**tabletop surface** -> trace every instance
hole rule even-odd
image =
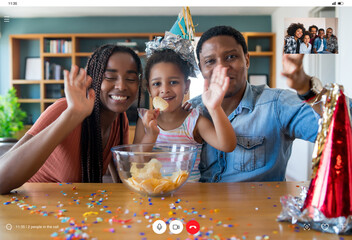
[[[351,239],[351,236],[340,236],[311,230],[307,230],[287,222],[277,222],[276,218],[281,212],[280,196],[290,194],[298,197],[301,186],[307,186],[308,182],[258,182],[254,183],[187,183],[172,196],[163,198],[149,198],[130,191],[122,184],[105,183],[101,184],[93,183],[27,183],[9,195],[0,195],[0,233],[1,239],[65,239],[70,233],[91,238],[104,239],[222,239],[307,239]],[[185,224],[192,219],[199,222],[201,229],[198,236],[188,234],[185,227],[180,234],[173,234],[168,230],[164,233],[159,235],[153,232],[152,224],[157,218],[168,222],[174,219],[179,219]]]

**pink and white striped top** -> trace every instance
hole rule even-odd
[[[195,141],[193,136],[193,132],[200,114],[200,109],[195,107],[180,126],[174,129],[165,131],[158,126],[160,132],[156,141],[158,143],[166,143],[164,142],[173,143],[194,144],[198,146],[198,151],[195,163],[188,181],[194,182],[198,182],[200,178],[200,172],[198,166],[199,166],[201,149],[202,145]],[[140,108],[138,109],[139,117],[143,118],[144,114],[146,113],[147,109]]]

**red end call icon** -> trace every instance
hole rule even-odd
[[[192,221],[187,222],[186,227],[187,232],[191,234],[195,234],[198,233],[199,229],[200,231],[200,226],[198,222],[194,220],[190,220]]]

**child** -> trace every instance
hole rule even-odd
[[[303,36],[303,43],[301,43],[300,48],[300,52],[298,53],[303,54],[310,54],[312,49],[312,45],[310,43],[310,34],[309,32],[305,32]]]
[[[315,53],[319,53],[323,54],[328,53],[330,52],[326,51],[327,49],[326,38],[324,38],[325,32],[325,30],[321,28],[321,29],[318,30],[318,37],[315,39],[313,47],[313,52]]]
[[[65,71],[65,92],[66,98],[59,99],[43,113],[29,131],[25,135],[11,150],[1,157],[0,166],[0,193],[4,194],[28,181],[33,182],[102,182],[102,176],[106,171],[112,159],[111,147],[128,142],[128,122],[126,111],[136,98],[140,85],[140,77],[142,73],[141,61],[134,51],[128,48],[114,45],[106,45],[97,49],[90,58],[87,63],[86,71],[75,66],[72,67],[71,72]]]
[[[235,149],[237,142],[235,133],[228,119],[221,106],[222,101],[229,85],[229,79],[226,75],[226,68],[217,68],[214,73],[209,86],[205,86],[202,98],[205,105],[208,109],[213,121],[213,123],[206,118],[200,115],[200,111],[198,107],[189,112],[183,109],[182,106],[184,95],[188,92],[190,83],[189,77],[194,68],[190,67],[188,62],[183,59],[181,55],[170,49],[162,49],[154,52],[147,62],[145,71],[145,75],[149,92],[152,98],[159,96],[168,102],[168,108],[161,112],[157,109],[152,110],[140,109],[140,118],[137,123],[134,143],[149,143],[160,142],[201,144],[203,140],[221,151],[230,152]],[[191,181],[199,181],[200,175],[198,168],[199,161],[199,153],[190,178]],[[184,58],[188,59],[190,54]]]

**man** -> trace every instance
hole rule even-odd
[[[326,38],[324,38],[325,32],[325,30],[321,28],[318,32],[318,38],[315,39],[313,47],[313,52],[316,53],[327,53],[327,45]]]
[[[211,79],[213,69],[219,65],[227,68],[227,75],[230,79],[230,85],[222,103],[223,108],[236,132],[238,144],[234,152],[228,153],[219,151],[207,144],[203,144],[200,167],[201,175],[200,181],[205,182],[269,181],[284,181],[287,163],[291,153],[292,144],[295,138],[299,138],[313,142],[315,140],[318,128],[318,116],[310,106],[297,97],[297,94],[289,90],[271,89],[264,86],[252,86],[247,81],[247,74],[250,63],[249,55],[245,41],[241,33],[231,27],[223,26],[217,26],[206,31],[202,36],[197,45],[197,56],[201,70],[206,82]],[[303,55],[284,55],[284,74],[288,79],[288,85],[297,90],[298,94],[301,94],[301,98],[308,99],[315,95],[310,89],[310,76],[306,75],[302,67]],[[203,113],[206,117],[210,118],[208,113],[201,100],[200,96],[190,100],[193,107],[199,106],[203,109]]]
[[[318,36],[317,34],[318,30],[318,27],[315,25],[311,25],[308,30],[310,33],[310,38],[311,36],[310,43],[313,47],[314,41]]]
[[[333,29],[329,27],[326,31],[326,37],[325,35],[327,46],[327,51],[337,54],[338,52],[338,43],[337,38],[333,33]]]

